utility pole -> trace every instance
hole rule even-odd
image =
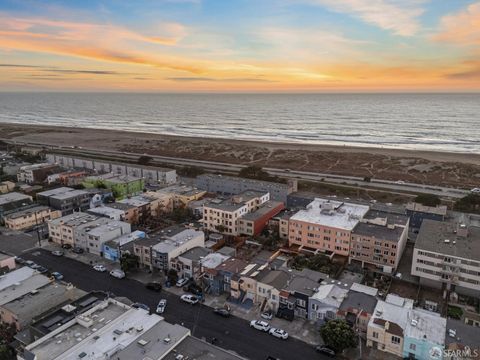
[[[362,308],[356,318],[355,325],[355,331],[357,332],[359,344],[360,355],[359,359],[361,360],[362,358],[362,340],[360,334],[360,330],[358,324],[359,318],[361,315],[363,311],[363,309]]]
[[[36,230],[38,242],[38,246],[41,247],[41,242],[39,230],[37,214],[37,211],[34,211],[35,220],[36,226]]]

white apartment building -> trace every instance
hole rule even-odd
[[[211,202],[203,206],[203,220],[205,229],[212,232],[219,232],[228,235],[238,236],[240,232],[238,221],[242,216],[256,210],[261,205],[270,200],[270,195],[268,192],[246,191],[241,194],[236,195],[229,199],[218,202]]]
[[[415,244],[411,271],[412,275],[419,276],[422,284],[442,289],[449,292],[456,292],[477,297],[480,296],[480,227],[473,224],[467,219],[454,223],[424,219]]]
[[[98,217],[87,213],[79,212],[75,212],[75,213],[59,218],[49,221],[48,224],[49,238],[54,242],[61,245],[68,244],[75,247],[75,229],[79,226],[99,219]]]
[[[94,221],[90,223],[88,227],[84,227],[79,231],[77,233],[77,240],[76,245],[84,248],[87,252],[102,256],[103,256],[103,244],[106,242],[122,236],[131,233],[131,226],[129,223],[115,220],[109,220],[105,223],[99,224]],[[85,239],[85,243],[80,243],[79,239]]]

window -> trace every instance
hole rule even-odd
[[[391,341],[394,344],[398,344],[396,345],[400,344],[401,340],[401,338],[396,336],[392,336]]]
[[[410,350],[416,351],[416,344],[411,343],[409,349],[410,347]]]
[[[378,333],[374,331],[372,334],[372,337],[376,339],[378,339],[378,335],[380,335]]]

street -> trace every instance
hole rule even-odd
[[[326,357],[315,352],[312,346],[292,338],[285,341],[251,328],[246,320],[234,317],[223,318],[213,313],[212,309],[203,305],[189,305],[181,301],[178,296],[165,291],[158,293],[149,290],[141,283],[127,278],[119,280],[110,276],[107,272],[103,273],[97,272],[87,265],[65,257],[55,257],[45,250],[39,249],[22,254],[23,258],[34,261],[46,267],[51,271],[58,271],[64,275],[64,281],[70,282],[77,287],[86,291],[99,290],[112,292],[117,296],[126,297],[135,302],[146,303],[153,311],[161,298],[167,299],[167,307],[163,315],[168,322],[181,324],[190,329],[193,335],[199,338],[203,338],[209,341],[213,338],[217,339],[216,345],[235,352],[252,360],[264,360],[269,356],[284,360],[298,360],[321,359]]]

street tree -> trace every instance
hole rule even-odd
[[[355,332],[344,320],[340,319],[335,319],[327,322],[320,330],[321,335],[326,345],[332,348],[336,351],[341,353],[344,349],[355,347],[357,345]]]

